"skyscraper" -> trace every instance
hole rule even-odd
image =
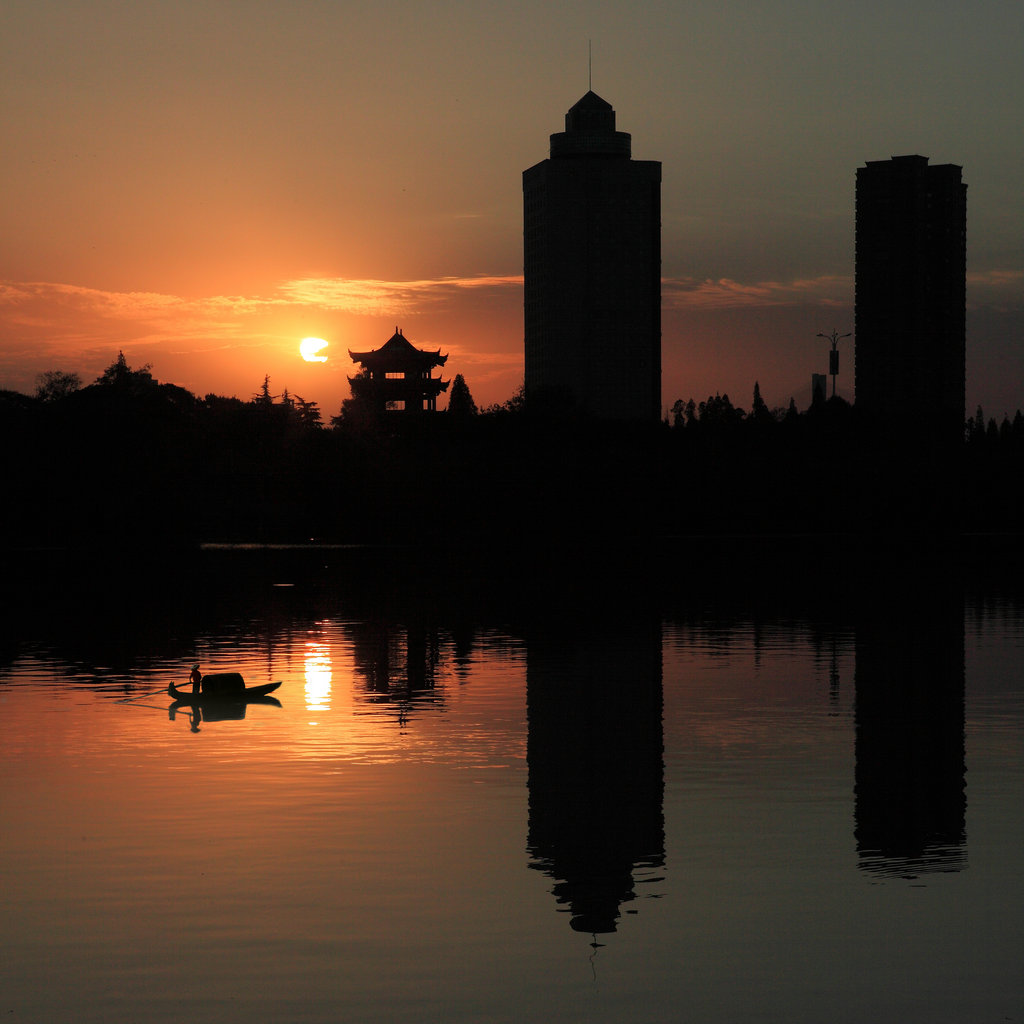
[[[607,418],[658,420],[661,411],[660,162],[631,160],[631,135],[615,130],[615,110],[590,90],[565,115],[565,131],[550,135],[550,157],[523,172],[524,222],[525,386],[528,399],[550,397]]]
[[[966,193],[959,165],[929,165],[926,157],[911,155],[866,163],[856,174],[855,325],[855,387],[857,408],[868,421],[882,425],[895,440],[901,436],[936,449],[946,449],[963,437],[965,394]]]

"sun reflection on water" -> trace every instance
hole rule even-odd
[[[332,665],[329,646],[321,643],[309,643],[306,648],[304,666],[306,709],[311,712],[328,711],[331,705]]]

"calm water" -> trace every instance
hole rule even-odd
[[[396,1021],[995,1022],[1024,1019],[1024,606],[1012,596],[956,586],[887,588],[886,596],[772,600],[773,582],[761,580],[762,600],[745,602],[723,586],[705,600],[681,574],[678,599],[646,599],[642,582],[575,587],[555,574],[528,600],[494,580],[426,600],[416,579],[395,587],[366,563],[351,571],[344,552],[321,552],[310,566],[238,552],[191,579],[192,593],[136,572],[120,583],[30,586],[0,647],[2,943],[0,1013],[16,1021]],[[250,684],[281,680],[280,705],[251,705],[235,718],[171,709],[166,684],[184,681],[193,660],[209,671],[240,670]]]

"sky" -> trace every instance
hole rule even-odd
[[[967,410],[998,417],[1024,406],[1024,59],[1024,6],[1015,0],[811,2],[807,0],[542,2],[341,0],[5,0],[0,13],[0,387],[31,393],[44,370],[75,372],[88,384],[123,351],[130,365],[195,392],[251,398],[269,374],[271,390],[318,402],[326,419],[337,413],[356,367],[347,353],[380,347],[398,327],[418,347],[447,353],[446,380],[461,372],[479,406],[507,400],[523,380],[521,171],[548,157],[549,137],[589,86],[616,108],[618,129],[632,134],[633,158],[662,161],[663,404],[722,393],[749,410],[755,380],[770,407],[809,403],[811,373],[827,372],[829,343],[816,335],[853,331],[853,204],[856,167],[910,152],[962,166],[968,189]],[[853,399],[853,338],[840,341],[839,393]],[[327,340],[327,362],[304,362],[298,344],[307,335]]]

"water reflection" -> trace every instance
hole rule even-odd
[[[415,580],[417,599],[394,600],[390,580],[362,598],[357,578],[338,572],[285,578],[274,568],[211,572],[196,602],[160,588],[118,586],[127,619],[112,598],[90,603],[91,580],[58,619],[22,600],[16,642],[0,645],[0,707],[4,715],[0,873],[11,879],[1,934],[0,992],[21,1020],[116,1019],[468,1021],[529,1019],[782,1021],[859,1020],[998,1020],[1017,1010],[1022,886],[1021,660],[1024,620],[1019,604],[972,607],[964,634],[962,592],[902,593],[861,603],[844,580],[830,592],[718,574],[729,593],[709,599],[704,577],[667,566],[683,596],[649,614],[637,610],[647,577],[629,589],[602,584],[589,601],[549,578],[523,607],[444,598]],[[168,721],[167,684],[197,659],[258,682],[282,679],[282,708],[247,708],[247,722]],[[951,873],[922,889],[864,881],[965,865],[965,663],[967,739],[972,771],[971,856],[986,869]],[[598,985],[579,953],[619,930]],[[126,623],[140,626],[129,640],[116,640]]]
[[[913,877],[927,872],[958,871],[966,866],[965,713],[964,608],[962,594],[946,586],[897,590],[875,598],[863,608],[856,638],[856,763],[855,836],[861,869],[875,874]]]
[[[272,696],[263,695],[237,701],[225,701],[201,704],[184,701],[174,701],[168,709],[169,720],[174,722],[180,713],[187,718],[191,731],[198,732],[203,722],[212,723],[228,721],[241,721],[245,719],[248,706],[252,704],[267,705],[278,708],[282,706],[280,701]]]
[[[331,705],[332,664],[330,649],[324,642],[311,642],[307,643],[304,661],[304,669],[306,708],[312,712],[329,710]]]
[[[409,624],[403,628],[391,622],[378,620],[353,623],[351,629],[354,666],[372,703],[394,705],[400,720],[404,721],[417,705],[443,703],[443,697],[435,691],[435,675],[440,660],[438,631],[419,624]]]
[[[622,629],[614,622],[559,622],[559,629],[531,634],[527,643],[527,679],[529,824],[528,845],[532,866],[554,878],[553,896],[570,916],[571,928],[593,934],[615,932],[622,905],[637,900],[641,884],[646,896],[658,896],[664,860],[662,687],[661,623],[655,618]]]

